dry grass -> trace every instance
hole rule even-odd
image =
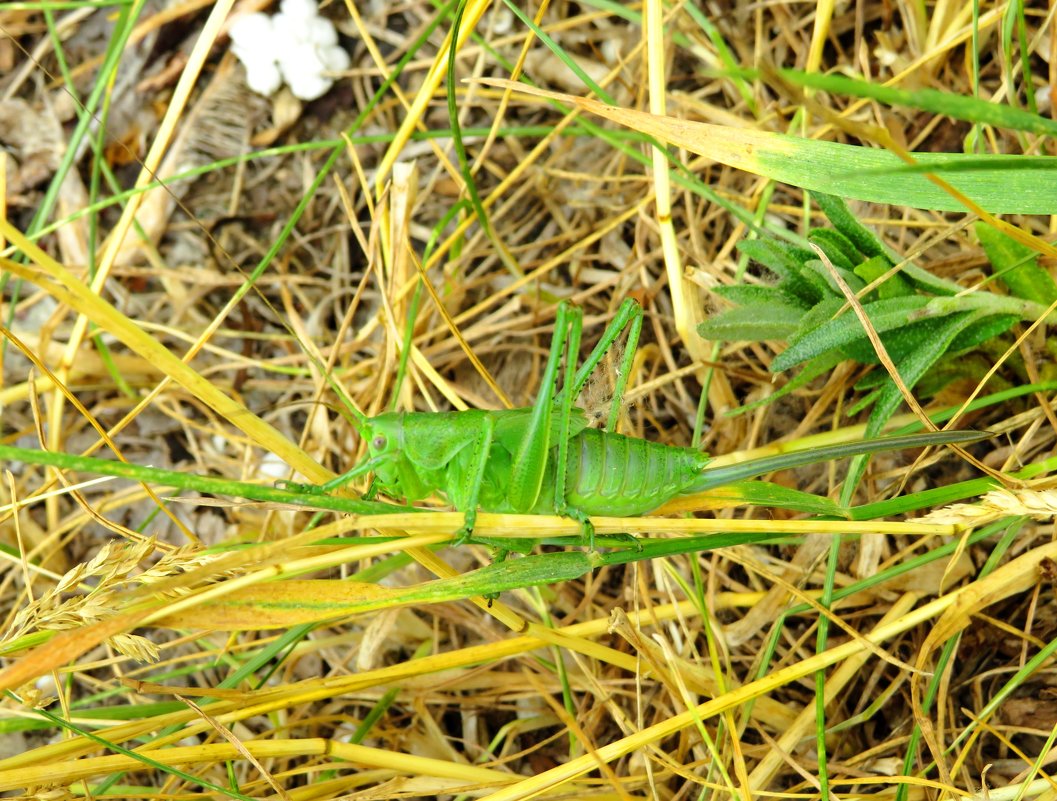
[[[567,578],[484,598],[467,575],[492,555],[484,547],[430,550],[452,535],[449,515],[423,515],[377,527],[409,539],[374,537],[364,517],[336,517],[309,531],[309,514],[6,461],[0,483],[1,595],[5,614],[0,788],[38,798],[1057,798],[1056,551],[1051,497],[1023,486],[950,511],[932,527],[816,522],[785,542],[753,543],[570,572]],[[745,275],[747,263],[735,250],[752,223],[800,232],[823,221],[800,189],[685,153],[694,185],[626,130],[477,82],[460,81],[453,90],[469,163],[462,171],[452,147],[443,73],[449,17],[415,49],[393,85],[371,100],[437,14],[430,3],[330,3],[353,66],[322,99],[303,104],[285,92],[267,100],[250,93],[225,35],[227,4],[0,6],[0,218],[7,220],[1,442],[73,455],[98,452],[140,465],[265,483],[298,475],[321,483],[363,455],[333,381],[369,416],[384,410],[395,392],[405,324],[421,267],[435,295],[425,294],[414,324],[407,380],[398,393],[401,409],[497,408],[532,403],[550,338],[556,298],[578,303],[585,311],[585,354],[624,297],[647,309],[622,431],[687,446],[694,438],[715,455],[749,450],[838,428],[837,438],[856,435],[844,412],[863,369],[848,362],[788,398],[740,416],[724,415],[774,391],[768,365],[781,346],[732,342],[716,346],[695,334],[695,324],[723,305],[708,289]],[[885,131],[899,148],[957,152],[971,126],[908,108],[820,93],[783,94],[783,83],[715,76],[729,52],[737,65],[864,73],[872,82],[972,94],[969,12],[958,3],[553,5],[541,13],[541,27],[621,106],[726,126],[859,143],[853,132]],[[469,2],[455,70],[460,79],[509,78],[514,64],[542,87],[585,95],[582,83],[501,3]],[[862,221],[900,253],[969,288],[988,276],[967,215],[881,205],[852,204]],[[1006,104],[1057,83],[1057,36],[1042,7],[1027,12],[1025,81],[1017,42],[989,3],[980,11],[980,95]],[[1055,416],[1043,391],[983,408],[967,418],[1004,436],[973,450],[995,472],[1043,459],[1054,444]],[[910,455],[879,456],[859,489],[859,503],[878,502],[898,487],[911,494],[978,475],[958,459],[918,466]],[[1001,362],[1011,338],[974,355],[999,388],[1053,377],[1052,347],[1043,325]],[[716,502],[716,519],[680,528],[682,521],[648,520],[637,531],[739,530],[794,515]],[[840,468],[789,471],[775,480],[819,495],[835,497]],[[987,150],[1046,153],[1045,137],[982,130]],[[569,530],[550,518],[519,529],[507,519],[482,517],[482,531],[540,537]],[[960,405],[978,387],[970,380],[923,400],[931,408]],[[118,66],[103,66],[130,8],[138,14]],[[1047,218],[1008,218],[1025,233],[1047,239],[1054,224]],[[76,145],[79,109],[112,80],[113,91],[83,119],[87,134]],[[487,213],[487,231],[468,203],[467,172]],[[112,199],[159,176],[167,186]],[[1002,69],[1002,43],[1015,45],[1012,71]]]

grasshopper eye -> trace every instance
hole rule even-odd
[[[382,450],[386,447],[387,441],[386,437],[383,435],[378,435],[373,438],[372,443],[372,447],[376,450]]]

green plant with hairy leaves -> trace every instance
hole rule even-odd
[[[992,266],[994,278],[1009,294],[980,290],[967,293],[959,284],[937,277],[895,254],[855,218],[841,199],[826,195],[813,195],[834,227],[812,229],[806,239],[825,254],[828,266],[815,251],[771,239],[744,240],[738,247],[777,279],[770,282],[741,283],[714,290],[736,306],[699,325],[699,334],[708,339],[732,341],[785,341],[788,346],[773,359],[770,369],[777,374],[800,366],[800,372],[772,397],[736,410],[741,413],[789,393],[848,359],[863,364],[879,364],[880,358],[835,277],[834,271],[855,294],[908,389],[919,385],[930,393],[972,368],[969,362],[952,360],[1007,332],[1017,321],[1035,322],[1057,298],[1057,285],[1029,248],[980,222],[975,231]],[[878,433],[903,402],[898,386],[886,371],[872,371],[854,386],[864,394],[847,410],[852,415],[872,406],[866,435]]]

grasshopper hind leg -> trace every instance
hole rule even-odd
[[[580,524],[581,530],[579,536],[581,546],[587,547],[591,553],[596,552],[596,530],[589,516],[581,510],[571,507],[567,507],[558,511],[561,516],[570,518]],[[611,544],[634,547],[637,551],[643,549],[640,541],[632,535],[624,533],[612,533],[605,535],[605,539],[615,541],[611,543],[606,543],[606,548]]]
[[[470,463],[463,477],[460,495],[463,500],[462,504],[456,504],[457,508],[461,505],[464,511],[464,524],[457,533],[452,545],[456,547],[466,544],[472,536],[477,517],[478,504],[494,436],[494,418],[486,416],[482,418],[480,430],[474,442]]]
[[[582,329],[582,317],[579,309],[572,309],[569,316],[568,342],[563,389],[560,401],[559,433],[556,451],[555,480],[555,510],[559,515],[571,518],[579,523],[581,530],[581,539],[587,543],[591,551],[595,551],[594,536],[595,529],[586,513],[566,503],[566,487],[571,425],[572,408],[581,387],[577,387],[577,375],[575,357],[578,352]]]
[[[557,513],[575,520],[580,524],[582,542],[593,552],[596,548],[594,526],[585,512],[568,504],[566,498],[569,459],[579,457],[570,453],[570,423],[573,405],[590,377],[623,330],[627,329],[627,337],[616,380],[606,430],[612,432],[618,425],[624,395],[638,343],[643,319],[642,307],[635,301],[628,299],[623,302],[597,344],[580,368],[576,369],[574,355],[578,353],[582,323],[578,310],[571,316],[566,366],[563,389],[559,399],[561,418],[555,470],[555,504]]]
[[[580,534],[581,544],[587,546],[592,553],[596,550],[595,543],[595,528],[588,515],[582,511],[572,507],[566,506],[558,510],[559,515],[570,518],[578,523],[581,529]]]

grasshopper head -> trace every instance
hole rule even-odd
[[[389,455],[395,456],[403,452],[404,444],[404,435],[403,414],[397,413],[385,413],[367,420],[361,432],[367,443],[370,456],[375,457]]]
[[[360,432],[367,444],[369,457],[372,461],[377,460],[374,469],[375,482],[388,494],[398,497],[403,496],[401,463],[405,450],[405,436],[404,415],[399,413],[385,413],[372,418],[365,419]]]

